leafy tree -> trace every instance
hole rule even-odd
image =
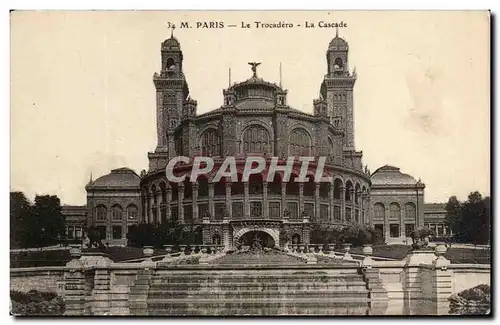
[[[341,236],[342,242],[349,243],[355,246],[360,246],[366,244],[377,244],[380,239],[377,231],[370,225],[360,225],[356,224],[347,227],[342,230]]]
[[[17,245],[22,238],[23,224],[24,220],[30,218],[32,211],[30,202],[22,192],[10,192],[10,241],[11,245]]]
[[[456,196],[451,196],[448,201],[445,208],[446,212],[445,224],[455,233],[460,233],[461,223],[460,225],[461,220],[462,206],[460,202]]]
[[[128,244],[129,246],[136,247],[153,246],[157,248],[161,248],[165,245],[177,245],[181,244],[186,245],[200,244],[202,239],[199,229],[195,229],[194,225],[187,229],[183,228],[186,226],[177,221],[169,220],[161,224],[155,224],[143,223],[136,226],[132,226],[127,234]]]
[[[29,224],[31,234],[34,236],[34,240],[38,247],[58,243],[60,238],[65,234],[65,220],[61,212],[60,199],[54,195],[44,195],[42,196],[36,196],[34,205],[32,219]]]
[[[461,241],[470,242],[477,244],[485,244],[489,242],[490,230],[491,223],[490,219],[491,215],[491,201],[489,197],[483,198],[479,192],[475,191],[468,196],[468,200],[462,203],[457,200],[456,197],[451,197],[446,206],[447,214],[445,223],[448,225]]]
[[[95,226],[91,226],[86,229],[86,233],[88,238],[89,238],[89,248],[95,247],[105,251],[106,247],[102,242],[103,236]]]

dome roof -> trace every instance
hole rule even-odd
[[[244,87],[250,87],[259,86],[266,87],[274,89],[280,89],[278,85],[275,83],[268,82],[261,78],[254,76],[242,82],[236,83],[232,86],[229,88],[235,90],[233,89]]]
[[[162,49],[169,50],[180,50],[180,44],[176,38],[172,36],[169,39],[165,40],[162,44]]]
[[[413,185],[417,184],[416,179],[410,175],[402,173],[399,168],[392,166],[386,165],[376,170],[372,175],[371,178],[372,185]]]
[[[329,44],[329,49],[332,50],[343,50],[348,49],[348,43],[342,38],[338,37],[338,35],[334,38],[333,38]]]
[[[100,177],[88,185],[88,187],[97,188],[95,187],[118,188],[139,188],[140,181],[140,177],[132,170],[128,168],[124,167],[122,168],[114,169],[108,174]]]
[[[254,76],[244,81],[233,85],[228,89],[234,92],[236,99],[235,107],[239,109],[254,108],[273,108],[276,98],[277,92],[285,92],[277,84],[265,81],[265,80],[256,76]]]

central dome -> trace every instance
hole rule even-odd
[[[278,92],[284,92],[276,83],[269,82],[257,76],[256,68],[260,63],[257,64],[253,63],[248,63],[252,65],[253,76],[245,81],[234,84],[228,90],[234,92],[236,101],[235,102],[236,108],[245,109],[263,109],[273,108],[275,104]]]

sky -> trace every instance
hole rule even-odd
[[[85,185],[92,174],[94,179],[107,173],[112,169],[127,166],[139,173],[148,167],[147,153],[156,147],[156,97],[152,77],[160,68],[160,45],[171,33],[166,23],[222,22],[226,25],[257,22],[291,22],[297,27],[276,29],[236,28],[204,29],[175,29],[174,34],[181,44],[184,56],[183,67],[192,98],[198,101],[198,113],[207,112],[222,106],[222,90],[228,86],[229,66],[233,82],[247,80],[251,75],[249,61],[263,62],[258,69],[259,76],[271,82],[278,82],[281,62],[283,87],[288,89],[288,104],[293,108],[312,113],[312,100],[318,97],[320,85],[327,68],[326,55],[328,44],[335,35],[335,28],[303,28],[305,22],[344,22],[348,26],[339,29],[339,35],[349,42],[349,66],[356,69],[358,76],[354,90],[355,148],[363,152],[363,162],[373,171],[386,164],[395,166],[426,183],[425,202],[445,202],[452,194],[463,200],[472,191],[478,190],[484,195],[490,195],[490,33],[488,13],[479,11],[393,11],[222,12],[114,11],[52,11],[39,12],[13,11],[11,18],[11,190],[22,191],[32,200],[36,194],[57,194],[64,204],[86,204]]]

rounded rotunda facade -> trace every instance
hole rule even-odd
[[[320,88],[320,98],[313,100],[314,112],[310,114],[291,108],[287,102],[287,90],[258,76],[257,70],[259,63],[251,62],[252,74],[249,79],[231,85],[223,91],[223,106],[207,113],[197,115],[197,102],[191,98],[188,85],[182,70],[183,56],[179,42],[172,37],[161,44],[162,70],[153,76],[157,97],[157,148],[149,154],[149,170],[141,172],[141,215],[144,222],[161,223],[174,219],[203,231],[203,244],[221,244],[229,249],[239,242],[245,245],[258,231],[266,246],[281,246],[287,243],[309,243],[310,230],[317,222],[329,226],[369,222],[370,174],[362,164],[362,153],[354,149],[353,89],[357,75],[349,71],[347,42],[337,36],[330,42],[327,52],[327,72]],[[212,157],[215,163],[211,172],[199,176],[191,183],[192,158],[197,156]],[[235,157],[238,180],[233,182],[229,177],[214,181],[215,174],[226,157]],[[266,167],[259,174],[252,174],[248,180],[244,179],[243,172],[248,157],[259,156],[266,160]],[[191,157],[190,163],[176,163],[173,173],[187,176],[182,184],[167,180],[166,167],[170,159],[179,156]],[[290,179],[284,179],[283,170],[268,176],[271,157],[278,157],[278,165],[285,165],[292,156],[294,160]],[[314,157],[309,163],[307,173],[309,181],[297,182],[293,180],[300,175],[302,163],[299,157]],[[316,182],[314,176],[320,162],[319,157],[326,157],[322,176],[331,176],[331,181]]]

